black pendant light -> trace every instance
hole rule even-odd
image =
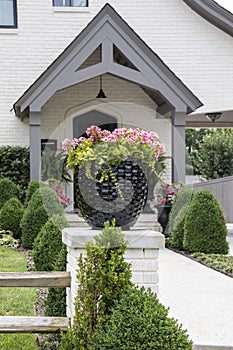
[[[100,75],[100,89],[98,95],[95,97],[99,99],[102,98],[106,98],[106,96],[102,88],[102,75]]]
[[[97,98],[99,99],[106,98],[106,96],[103,90],[102,85],[102,75],[100,75],[100,88],[99,92],[96,97]],[[102,60],[102,45],[100,45],[99,54],[100,52],[100,63]]]

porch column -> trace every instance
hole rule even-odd
[[[184,182],[185,184],[185,166],[186,162],[185,158],[186,154],[185,143],[185,124],[186,112],[179,112],[175,110],[172,114],[172,182],[176,183],[180,181]]]
[[[30,128],[30,180],[39,180],[40,178],[41,173],[40,169],[41,161],[41,117],[40,112],[30,112],[29,118]]]

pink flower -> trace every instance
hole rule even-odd
[[[91,143],[94,143],[95,139],[93,135],[91,135],[90,138]]]

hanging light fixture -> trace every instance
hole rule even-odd
[[[98,95],[97,94],[96,98],[101,99],[102,98],[106,98],[106,96],[102,88],[102,75],[100,75],[100,89]]]
[[[222,113],[223,112],[214,112],[212,113],[206,113],[205,115],[209,120],[213,122],[213,123],[221,117]]]
[[[107,97],[104,92],[102,86],[102,75],[99,76],[100,80],[100,88],[99,92],[96,97],[96,98],[100,99],[105,98]],[[99,49],[100,57],[100,63],[102,60],[102,44],[101,44]]]

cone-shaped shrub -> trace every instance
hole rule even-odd
[[[170,235],[169,239],[169,243],[174,247],[179,249],[183,249],[184,229],[185,220],[188,207],[185,206],[180,209],[175,218],[173,225],[173,229]]]
[[[26,193],[25,206],[26,208],[33,195],[36,191],[37,190],[42,186],[47,186],[42,182],[37,180],[33,180],[29,183]]]
[[[59,201],[57,194],[53,190],[45,186],[38,189],[33,195],[29,203],[27,208],[25,209],[23,217],[21,221],[22,235],[22,242],[23,246],[27,248],[32,249],[34,240],[40,231],[43,225],[47,222],[48,218],[53,216],[57,214],[59,215],[63,215],[64,211],[62,206]]]
[[[20,221],[21,221],[23,215],[24,209],[21,203],[18,198],[11,198],[4,204],[0,213],[0,226],[2,230],[11,231],[13,235],[14,238],[19,239],[21,235]]]
[[[67,221],[64,217],[59,215],[55,215],[47,221],[38,234],[34,241],[33,248],[33,258],[35,265],[36,270],[41,271],[52,271],[54,268],[54,264],[63,244],[62,241],[62,232],[61,232],[63,228],[69,226]]]
[[[19,199],[21,194],[20,191],[19,186],[18,186],[11,180],[7,178],[4,178],[0,179],[0,210],[6,202],[11,198],[15,197]]]
[[[116,350],[123,349],[146,350],[192,350],[192,343],[188,338],[188,336],[175,319],[168,317],[168,311],[158,300],[155,294],[142,288],[138,289],[133,287],[123,294],[119,300],[116,300],[114,305],[110,310],[110,315],[103,321],[97,327],[91,343],[90,350],[103,350],[107,349]]]
[[[66,288],[49,288],[48,296],[45,302],[46,309],[45,312],[46,316],[55,317],[65,317],[66,315]],[[63,244],[62,248],[59,253],[54,264],[54,266],[53,270],[56,271],[66,271],[66,267],[67,255],[66,246]]]
[[[173,230],[174,222],[177,215],[180,210],[184,207],[186,207],[186,208],[190,205],[194,191],[190,189],[186,188],[181,188],[181,189],[177,194],[174,200],[171,211],[169,215],[169,232],[172,232]]]
[[[222,209],[215,196],[209,190],[201,190],[196,192],[191,203],[187,213],[184,228],[184,248],[192,252],[201,252],[209,254],[215,253],[220,254],[227,254],[229,249],[226,239],[227,232],[226,223]]]

